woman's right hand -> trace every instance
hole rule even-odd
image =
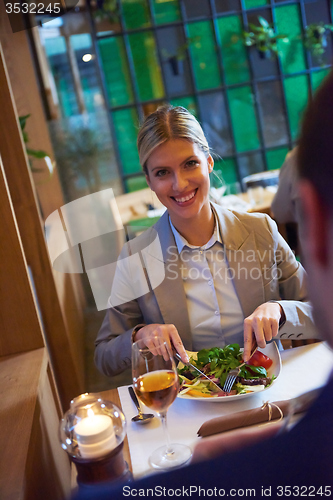
[[[176,350],[181,357],[183,362],[186,363],[190,360],[186,352],[183,344],[178,332],[176,328],[173,324],[150,324],[143,327],[136,333],[134,341],[140,340],[145,338],[145,342],[147,346],[152,352],[154,354],[158,353],[163,355],[163,353],[156,350],[155,351],[154,340],[155,336],[163,337],[167,342],[171,351]]]

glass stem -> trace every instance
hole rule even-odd
[[[166,454],[169,455],[173,454],[174,452],[171,445],[170,440],[170,436],[167,427],[167,413],[166,411],[164,412],[159,413],[159,416],[161,420],[164,433],[166,442]]]

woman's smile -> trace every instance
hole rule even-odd
[[[197,192],[197,188],[189,193],[184,193],[180,195],[171,196],[178,204],[182,206],[186,203],[186,204],[190,204],[188,203],[192,201],[195,201],[193,200]]]

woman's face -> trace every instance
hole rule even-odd
[[[156,148],[150,156],[147,162],[148,176],[146,176],[147,182],[150,188],[154,191],[161,202],[167,209],[173,223],[176,225],[178,220],[191,219],[210,211],[208,194],[210,185],[209,174],[213,169],[213,158],[209,155],[207,159],[205,154],[197,144],[181,139],[171,139]]]

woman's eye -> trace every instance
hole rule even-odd
[[[164,177],[167,173],[168,171],[164,169],[160,169],[162,170],[158,170],[156,173],[156,177]]]
[[[189,161],[187,162],[187,166],[192,167],[196,166],[197,164],[198,166],[198,161],[194,160]]]

